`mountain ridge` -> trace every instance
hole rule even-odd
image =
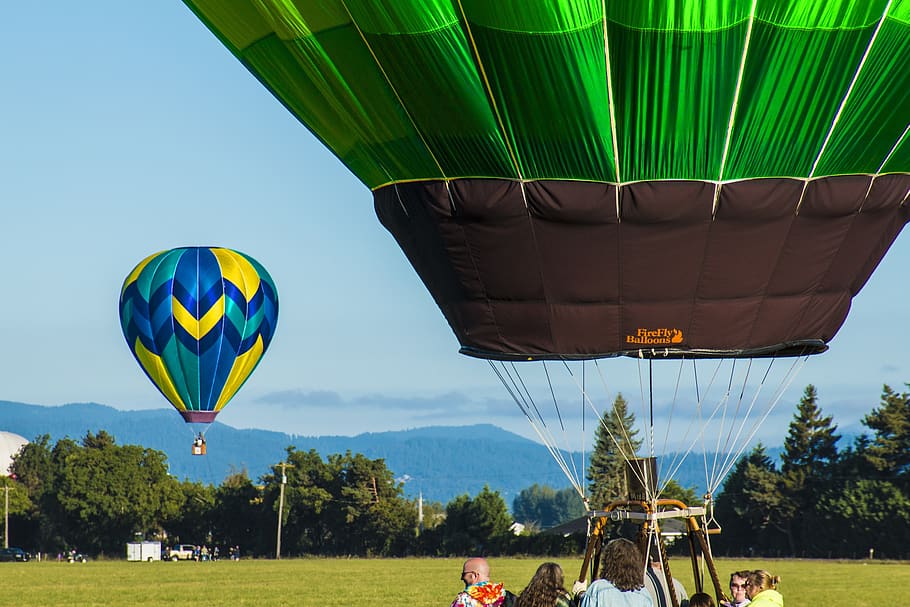
[[[372,459],[383,459],[396,478],[404,483],[405,495],[445,503],[460,495],[475,495],[486,486],[500,493],[509,507],[520,491],[536,484],[560,489],[569,486],[569,482],[545,446],[491,424],[463,426],[426,426],[412,429],[362,433],[355,436],[303,436],[262,429],[238,429],[216,421],[207,432],[207,456],[199,457],[191,455],[192,428],[170,409],[122,410],[96,403],[73,403],[51,406],[0,401],[0,429],[18,434],[30,441],[47,433],[52,444],[65,437],[79,441],[89,432],[104,431],[112,435],[118,445],[134,444],[161,451],[167,456],[171,474],[179,479],[218,485],[230,474],[245,471],[254,482],[286,458],[288,448],[304,451],[315,450],[324,458],[333,453],[360,453]],[[695,487],[699,495],[704,482],[704,472],[700,458],[690,456],[674,477],[683,487]],[[581,454],[564,452],[565,458],[575,461],[583,476],[590,453],[586,454],[583,465]],[[780,448],[767,449],[770,458],[776,459]]]
[[[134,444],[165,452],[171,472],[176,478],[218,485],[230,474],[244,470],[253,481],[271,471],[272,466],[285,459],[289,446],[301,451],[316,450],[323,458],[334,453],[360,453],[372,459],[383,459],[396,478],[404,482],[406,495],[444,503],[461,494],[476,495],[485,485],[500,492],[509,506],[519,491],[536,483],[556,487],[568,486],[568,482],[544,446],[490,424],[452,427],[428,426],[406,430],[361,433],[355,436],[302,436],[261,429],[237,429],[217,421],[207,430],[207,456],[195,457],[189,451],[194,431],[169,409],[125,411],[97,403],[72,403],[50,406],[0,401],[0,429],[18,434],[31,441],[47,433],[53,443],[66,437],[79,441],[89,432],[106,431],[119,445]],[[471,454],[455,447],[466,436],[471,436]]]

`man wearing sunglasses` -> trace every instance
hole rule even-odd
[[[485,558],[475,557],[467,560],[462,566],[461,580],[465,585],[464,590],[458,594],[453,602],[451,607],[507,607],[514,602],[514,595],[504,589],[502,583],[493,583],[489,582],[490,568]]]

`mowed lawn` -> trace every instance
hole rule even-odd
[[[410,607],[446,607],[462,586],[459,580],[462,559],[311,559],[253,560],[206,562],[155,562],[97,561],[84,564],[50,562],[0,563],[0,606],[144,606],[161,605],[330,607],[385,605],[406,605]],[[877,607],[898,600],[910,580],[910,563],[785,560],[718,560],[717,567],[723,581],[736,569],[764,568],[782,577],[781,589],[787,606],[820,605],[827,607]],[[536,558],[492,558],[493,577],[517,593],[544,559]],[[688,560],[678,559],[671,562],[675,575],[693,592],[692,573]],[[556,559],[571,577],[578,574],[581,559]]]

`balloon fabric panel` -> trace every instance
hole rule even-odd
[[[518,214],[522,194],[492,180],[461,180],[450,185],[453,206],[445,190],[418,183],[383,188],[374,193],[377,214],[405,252],[443,312],[466,354],[496,359],[557,358],[596,358],[618,355],[752,356],[821,353],[844,321],[851,300],[910,217],[910,208],[901,205],[910,184],[904,176],[892,176],[890,187],[870,187],[871,177],[845,176],[812,182],[805,195],[801,181],[765,179],[738,182],[723,189],[719,211],[712,217],[713,191],[702,182],[643,182],[612,191],[583,182],[552,181],[527,184],[523,196],[529,202],[524,215]],[[618,199],[619,214],[579,212],[579,208],[607,209]],[[487,204],[465,208],[464,199]],[[803,213],[793,212],[804,197]],[[679,197],[699,204],[680,205]]]
[[[585,180],[624,183],[649,179],[731,180],[762,177],[818,177],[859,172],[860,164],[877,170],[904,136],[910,92],[910,70],[903,69],[910,47],[909,0],[848,0],[776,2],[717,1],[619,3],[560,0],[483,1],[403,0],[341,2],[184,0],[259,79],[371,189],[393,182],[477,177]],[[907,160],[890,171],[908,171]]]
[[[137,360],[158,389],[190,421],[210,421],[240,388],[258,364],[272,337],[277,319],[277,293],[267,272],[251,258],[229,249],[191,247],[162,252],[146,259],[127,277],[122,290],[120,312],[124,334]]]

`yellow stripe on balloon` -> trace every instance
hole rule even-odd
[[[142,366],[151,378],[153,382],[172,405],[181,411],[186,411],[187,407],[178,393],[160,357],[146,349],[138,338],[137,338],[134,348],[135,355]]]
[[[159,251],[147,257],[139,263],[125,279],[121,291],[121,297],[129,285],[136,281],[139,275],[152,259],[160,255],[164,251]]]
[[[199,340],[215,327],[224,316],[225,300],[223,294],[198,321],[193,314],[188,311],[176,298],[172,298],[172,314],[175,321],[195,339]]]
[[[262,338],[259,334],[254,344],[246,353],[239,356],[235,359],[230,372],[216,404],[214,408],[215,411],[220,411],[234,395],[239,390],[255,368],[262,356],[264,351]]]
[[[211,251],[219,261],[223,278],[237,287],[248,301],[255,295],[259,288],[260,284],[259,274],[246,258],[231,250],[220,248],[212,248]]]

